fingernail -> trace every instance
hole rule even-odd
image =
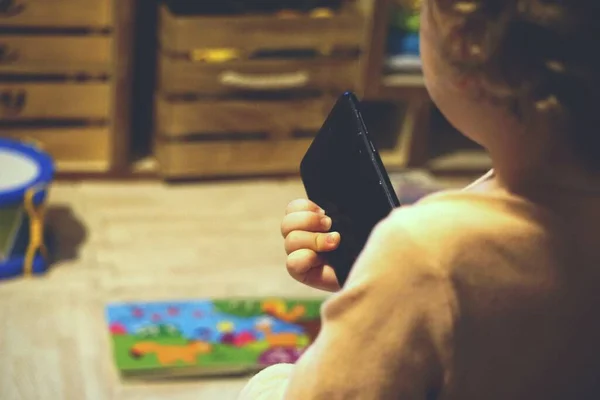
[[[321,221],[323,228],[327,230],[331,228],[332,224],[332,221],[330,217],[323,217],[321,220]]]
[[[325,210],[321,209],[319,209],[318,212],[320,215],[325,215]]]
[[[337,233],[331,233],[327,235],[326,242],[329,244],[335,244],[337,239]]]

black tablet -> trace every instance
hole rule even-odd
[[[340,246],[332,252],[323,253],[323,256],[334,269],[340,286],[344,284],[357,257],[362,250],[373,228],[395,208],[400,204],[378,152],[370,138],[359,109],[359,102],[353,93],[347,92],[339,98],[305,155],[301,163],[300,172],[308,198],[324,209],[333,222],[331,230],[339,232],[341,236]]]

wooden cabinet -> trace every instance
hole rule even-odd
[[[319,129],[331,106],[331,99],[327,97],[278,101],[271,100],[253,101],[246,101],[239,99],[215,101],[209,100],[168,101],[159,97],[157,101],[157,112],[158,130],[161,134],[161,140],[157,148],[157,155],[161,165],[161,174],[168,178],[199,176],[212,176],[292,173],[297,172],[300,160],[310,143],[312,134]]]
[[[112,7],[117,3],[109,0],[3,0],[0,6],[0,25],[4,27],[16,27],[20,28],[29,27],[60,28],[87,28],[91,27],[102,28],[114,26],[115,20]]]
[[[69,74],[87,73],[94,74],[109,74],[111,70],[113,57],[112,51],[114,46],[113,37],[109,35],[91,35],[77,36],[61,34],[43,36],[15,34],[16,35],[0,35],[0,73]]]
[[[112,173],[127,166],[127,143],[129,134],[131,42],[134,0],[11,0],[0,3],[0,136],[33,141],[52,155],[56,162],[59,173]]]
[[[97,120],[104,121],[108,119],[110,114],[110,85],[105,82],[93,82],[75,83],[0,83],[0,117],[4,121],[53,120],[61,119],[88,120]]]
[[[71,172],[74,170],[64,169],[69,167],[76,168],[75,172],[106,171],[106,160],[111,159],[112,145],[112,136],[108,126],[98,127],[69,127],[34,129],[26,129],[15,127],[3,129],[2,136],[32,143],[38,145],[51,154],[57,161],[60,173]]]
[[[319,128],[327,112],[331,102],[329,98],[311,99],[294,99],[283,102],[274,100],[252,101],[247,101],[240,99],[223,100],[216,103],[209,99],[179,100],[166,100],[162,97],[157,97],[158,124],[157,129],[164,136],[170,138],[184,138],[191,134],[202,132],[225,135],[234,132],[245,132],[249,133],[266,132],[283,135],[288,134],[292,135],[292,130],[299,132],[313,132]]]
[[[310,13],[205,15],[175,12],[158,0],[139,2],[132,0],[0,0],[0,136],[34,141],[53,155],[62,174],[114,176],[147,174],[171,179],[296,173],[302,155],[336,99],[345,90],[355,90],[362,98],[373,103],[407,103],[406,113],[396,113],[403,124],[388,147],[379,148],[388,169],[429,165],[431,141],[428,137],[431,104],[420,76],[382,75],[391,0],[343,0],[338,10]],[[136,99],[132,94],[132,59],[146,46],[148,56],[136,59]],[[136,132],[130,125],[133,101],[136,105]],[[136,49],[133,48],[134,26],[140,17]],[[140,18],[149,9],[153,18]],[[183,8],[196,2],[179,1]],[[143,161],[134,163],[134,155]]]
[[[281,50],[300,49],[311,50],[318,49],[329,50],[337,48],[354,48],[363,41],[364,33],[365,17],[355,2],[346,1],[347,5],[334,15],[326,18],[315,18],[308,14],[285,18],[270,15],[210,16],[188,16],[174,15],[168,8],[163,6],[160,11],[160,20],[161,48],[165,53],[187,53],[191,49],[232,48],[247,55],[258,50]]]
[[[271,175],[296,173],[302,156],[333,105],[334,98],[346,90],[357,90],[361,78],[360,53],[364,45],[366,18],[354,1],[345,1],[343,7],[324,18],[303,14],[287,17],[272,15],[205,16],[201,15],[176,15],[165,5],[161,6],[159,17],[158,81],[155,102],[156,151],[160,175],[169,179],[200,177]]]
[[[160,59],[160,83],[161,91],[166,94],[173,94],[190,92],[214,96],[232,94],[241,91],[257,91],[310,90],[320,91],[324,90],[341,93],[345,90],[355,89],[359,73],[359,65],[355,59],[292,60],[282,60],[234,61],[220,64],[204,64],[170,58],[163,55]]]

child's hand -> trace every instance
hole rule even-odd
[[[306,199],[298,199],[290,203],[286,210],[286,214],[281,225],[281,231],[285,241],[285,248],[288,255],[286,264],[288,271],[293,278],[312,287],[329,291],[336,291],[340,289],[333,268],[325,263],[318,253],[335,250],[340,242],[340,235],[336,232],[328,234],[332,221],[318,205]]]

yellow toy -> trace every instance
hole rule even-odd
[[[38,253],[42,255],[44,259],[48,260],[49,256],[44,240],[44,226],[46,206],[44,202],[36,206],[34,201],[34,197],[38,192],[38,188],[33,188],[26,191],[24,202],[25,210],[29,216],[30,228],[30,240],[26,252],[24,261],[24,276],[31,276],[33,273],[33,267],[35,258]]]
[[[332,10],[327,8],[316,8],[310,12],[310,16],[313,18],[331,18],[335,15],[334,14]]]
[[[198,62],[215,63],[222,63],[231,61],[236,60],[240,58],[240,54],[239,50],[232,48],[218,48],[214,49],[197,49],[192,51],[191,56],[192,61]]]

